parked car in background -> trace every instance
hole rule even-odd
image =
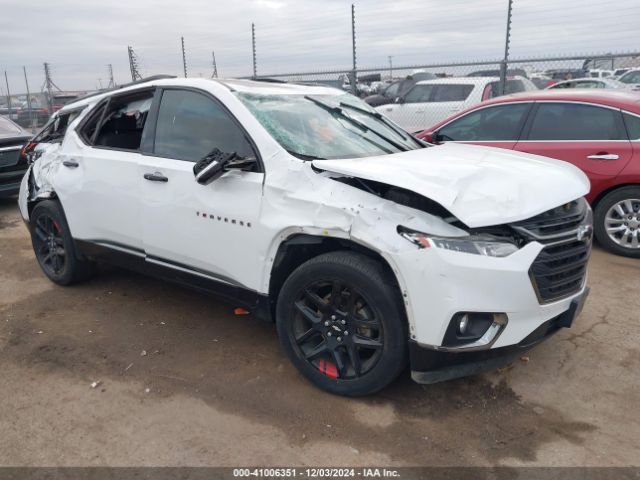
[[[624,74],[632,69],[631,67],[629,68],[620,68],[615,70],[613,76],[617,79]]]
[[[640,69],[635,69],[629,71],[620,77],[618,80],[629,87],[635,90],[640,89]]]
[[[428,72],[416,72],[400,80],[397,80],[393,82],[377,94],[367,96],[363,99],[369,105],[374,107],[393,103],[397,98],[402,96],[419,81],[435,79],[436,78],[435,74]]]
[[[487,70],[474,71],[466,76],[470,77],[499,77],[501,73],[499,69],[491,69]],[[523,69],[508,69],[506,73],[507,77],[511,77],[518,76],[528,78],[527,72]]]
[[[14,122],[4,116],[0,116],[0,196],[5,196],[14,194],[18,192],[21,180],[27,168],[27,161],[19,155],[24,144],[30,139],[32,135]]]
[[[375,108],[381,113],[388,117],[408,132],[416,132],[436,123],[454,113],[500,95],[499,88],[500,84],[499,77],[449,77],[419,82],[397,99],[396,103]],[[526,91],[538,90],[536,86],[529,80],[523,77],[510,77],[506,80],[505,94]]]
[[[606,78],[611,77],[614,75],[614,71],[612,70],[598,69],[593,69],[589,70],[588,75],[591,78]]]
[[[551,77],[546,75],[542,73],[534,73],[530,74],[528,78],[534,83],[537,88],[542,89],[546,88],[552,85],[558,81],[552,79]]]
[[[552,85],[547,87],[547,89],[566,89],[573,88],[584,89],[582,88],[591,89],[612,89],[627,88],[627,85],[617,80],[609,78],[582,78],[580,79],[568,80],[555,83]]]
[[[97,260],[105,259],[226,298],[266,320],[274,319],[283,349],[302,375],[321,388],[338,395],[364,395],[383,389],[410,365],[414,381],[434,383],[506,365],[577,318],[587,295],[587,264],[591,247],[591,211],[583,197],[589,187],[585,174],[563,162],[480,147],[453,145],[433,148],[407,134],[363,102],[342,91],[326,87],[249,81],[168,78],[138,83],[68,105],[85,109],[68,127],[63,142],[46,150],[32,165],[22,184],[19,199],[20,213],[29,226],[36,261],[50,281],[65,286],[89,277]]]
[[[589,71],[585,69],[568,69],[562,68],[560,69],[549,69],[545,71],[545,74],[555,81],[561,81],[587,77]]]
[[[417,136],[431,143],[463,142],[498,147],[550,157],[570,162],[585,172],[590,179],[591,189],[587,197],[595,212],[595,234],[602,246],[617,254],[640,258],[640,98],[636,93],[618,90],[567,90],[559,89],[502,97],[476,106],[436,124]]]

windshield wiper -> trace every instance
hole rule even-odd
[[[370,131],[394,147],[401,151],[408,151],[409,148],[387,137],[374,129],[345,113],[343,109],[339,106],[334,106],[317,99],[310,96],[305,96],[304,98],[311,101],[317,105],[332,113],[336,113],[346,120],[365,132]],[[377,144],[375,145],[388,151],[388,150]]]
[[[303,160],[326,160],[326,158],[303,154],[292,150],[287,149],[286,151],[290,154],[294,156]]]
[[[344,102],[340,102],[339,106],[348,108],[356,111],[363,114],[377,119],[382,121],[386,125],[401,136],[403,139],[408,140],[413,139],[410,135],[387,119],[384,115],[376,111],[372,111]]]

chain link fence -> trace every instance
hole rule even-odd
[[[376,67],[358,69],[353,83],[354,73],[352,69],[281,73],[275,73],[258,77],[269,80],[326,85],[348,91],[362,98],[408,131],[413,132],[428,128],[455,113],[484,101],[501,95],[548,88],[560,88],[559,83],[572,79],[577,88],[619,88],[633,91],[633,85],[625,84],[616,79],[630,69],[640,69],[640,51],[614,55],[584,55],[512,59],[506,65],[506,76],[502,82],[500,72],[503,64],[501,60],[488,61]]]

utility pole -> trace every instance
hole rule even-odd
[[[138,60],[136,55],[132,47],[128,45],[128,55],[132,81],[140,80],[142,78],[138,70]]]
[[[252,38],[252,47],[253,69],[253,78],[257,78],[257,72],[256,51],[256,43],[255,28],[255,24],[253,23],[251,24]]]
[[[30,92],[27,75],[25,66],[23,66],[23,70],[26,88],[27,96],[27,105],[29,112],[29,123],[32,127],[33,125],[32,112],[32,107],[31,103]]]
[[[391,81],[393,78],[393,64],[392,62],[393,56],[389,55],[391,56],[388,56],[389,66],[389,75]]]
[[[505,47],[503,61],[501,62],[499,90],[501,95],[504,95],[506,86],[506,81],[508,61],[510,41],[511,24],[512,12],[512,8],[513,0],[508,0],[507,24],[506,28]]]
[[[211,78],[217,78],[218,76],[217,66],[216,64],[215,53],[216,52],[212,51],[212,64],[213,70]]]
[[[49,115],[53,115],[53,108],[52,89],[53,81],[52,83],[50,72],[50,65],[46,62],[44,63],[45,83],[45,88],[47,95],[47,99],[48,111]]]
[[[356,45],[355,22],[355,6],[353,3],[351,6],[352,42],[352,56],[353,66],[352,70],[351,81],[350,81],[352,93],[357,96],[357,73],[356,50]]]
[[[108,76],[109,80],[107,88],[113,88],[116,86],[115,83],[113,75],[113,69],[112,64],[108,64],[107,66],[108,72]]]
[[[4,73],[5,77],[5,81],[7,90],[7,101],[9,112],[9,118],[11,118],[12,105],[11,104],[11,96],[10,91],[7,74],[7,73],[6,69]]]
[[[184,38],[182,35],[181,39],[182,55],[183,63],[184,77],[187,78],[187,69],[186,58],[185,47]]]

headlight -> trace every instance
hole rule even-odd
[[[482,255],[496,257],[505,257],[517,251],[518,247],[512,243],[504,241],[489,240],[484,237],[480,237],[470,236],[457,238],[451,237],[442,237],[434,236],[419,232],[412,231],[407,229],[399,228],[398,233],[404,238],[415,244],[420,248],[427,248],[431,246],[448,250],[465,253]]]

